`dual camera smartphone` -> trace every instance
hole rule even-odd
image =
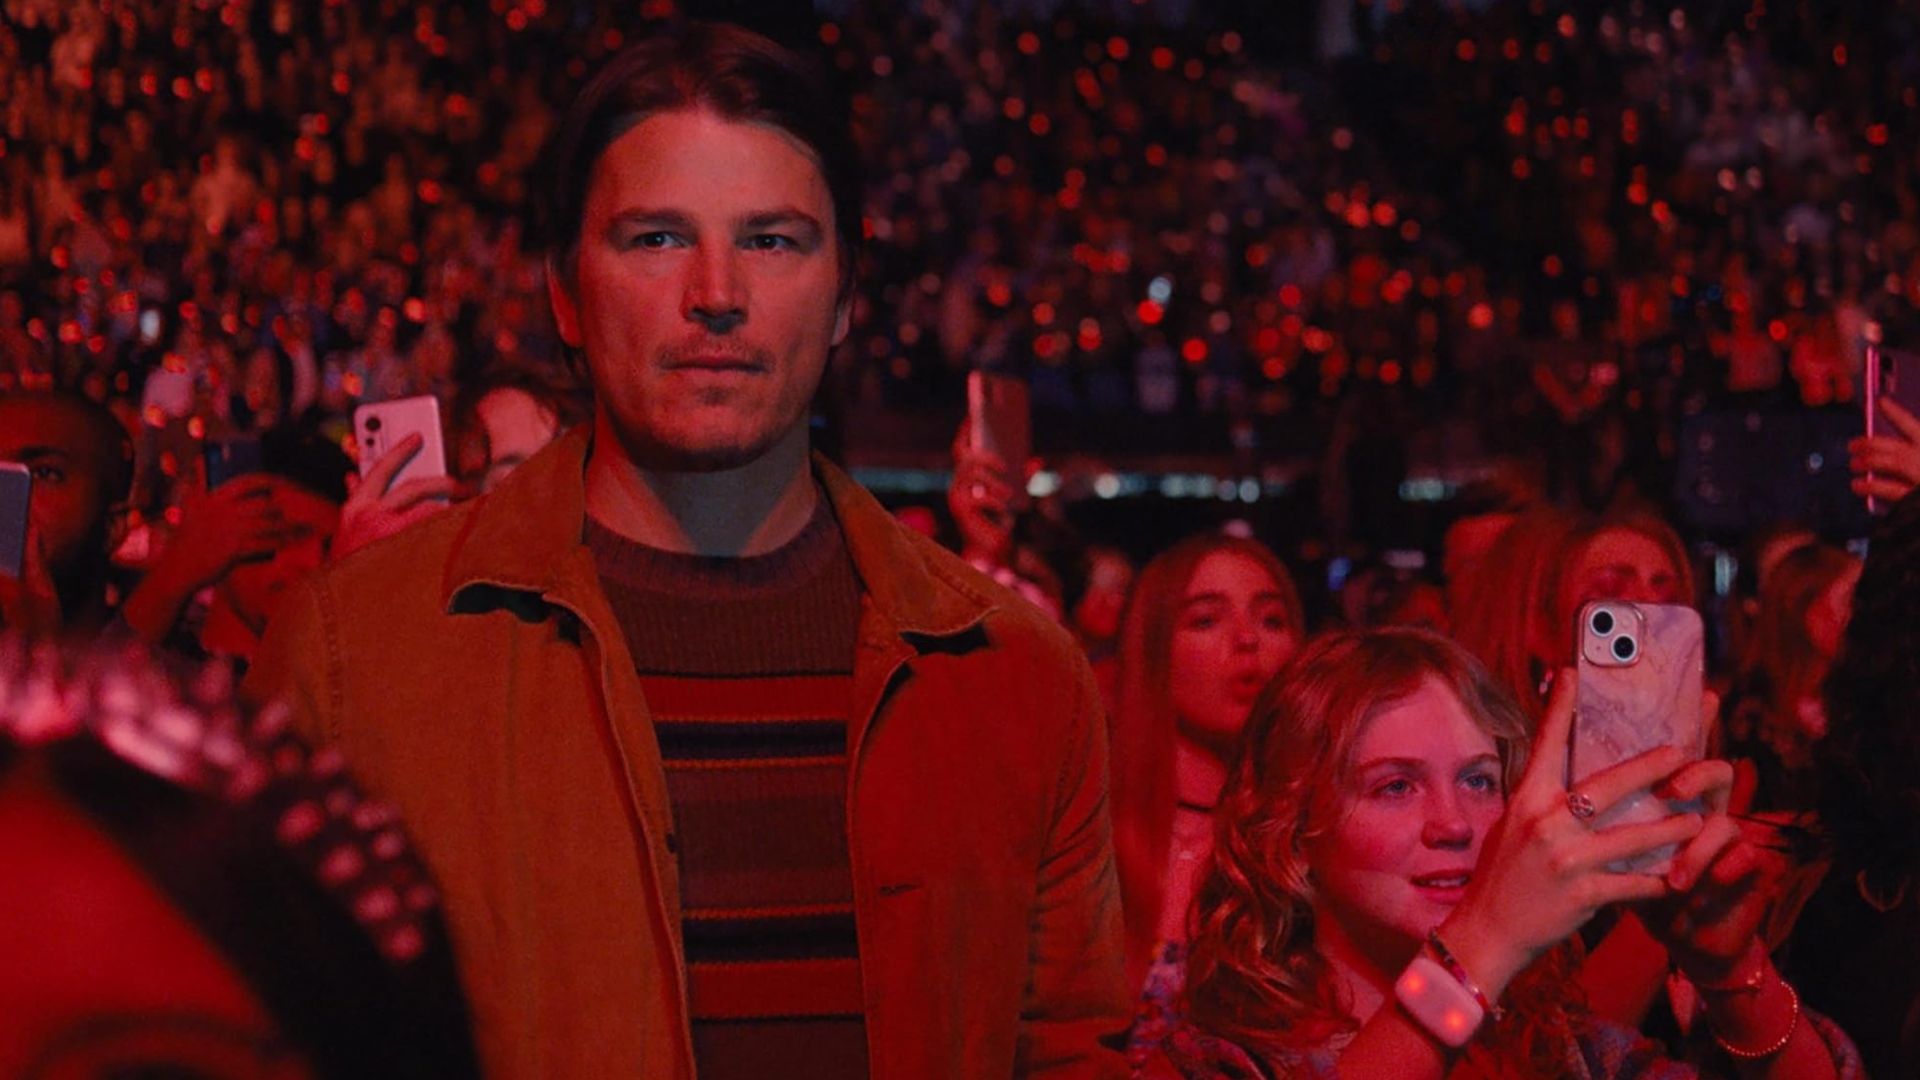
[[[389,485],[390,489],[412,480],[445,477],[448,471],[438,400],[429,394],[361,405],[355,410],[353,424],[360,475],[364,478],[374,466],[409,435],[418,434],[423,438],[421,448],[408,460]]]
[[[1585,604],[1578,617],[1576,653],[1578,676],[1574,726],[1568,760],[1569,790],[1602,769],[1665,745],[1682,747],[1690,761],[1705,756],[1707,735],[1703,713],[1704,639],[1702,618],[1691,606],[1602,600]],[[1704,811],[1700,801],[1672,802],[1643,789],[1608,808],[1591,823],[1595,828],[1656,821],[1676,813]],[[1612,865],[1615,871],[1661,874],[1670,866],[1675,849],[1669,846]]]

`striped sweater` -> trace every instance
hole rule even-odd
[[[703,1080],[755,1077],[864,1077],[867,1065],[846,814],[851,676],[860,608],[860,583],[825,497],[804,530],[776,552],[745,558],[688,557],[641,546],[589,520],[587,536],[605,591],[635,660],[663,757],[674,816],[696,1061]]]

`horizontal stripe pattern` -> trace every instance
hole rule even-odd
[[[851,672],[860,608],[860,589],[835,521],[822,510],[786,551],[745,559],[710,559],[643,550],[604,530],[589,528],[588,541],[638,672],[665,772],[672,809],[696,1061],[702,1080],[754,1077],[864,1077],[867,1065],[846,809]]]

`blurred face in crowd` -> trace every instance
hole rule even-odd
[[[487,453],[480,485],[482,492],[490,491],[524,461],[553,440],[558,432],[558,417],[526,391],[504,386],[487,394],[475,406],[476,416],[484,432]]]
[[[1170,695],[1182,736],[1223,757],[1244,725],[1255,698],[1300,643],[1300,629],[1293,624],[1284,596],[1264,566],[1245,555],[1218,550],[1199,561],[1182,597],[1172,633],[1169,660]]]
[[[257,635],[263,632],[288,588],[306,574],[322,566],[339,521],[340,507],[299,485],[276,477],[268,480],[268,491],[282,518],[275,555],[265,561],[240,564],[228,572],[217,591],[218,598]]]
[[[584,351],[599,403],[599,419],[640,467],[669,471],[711,471],[741,467],[791,439],[804,446],[808,408],[831,350],[847,333],[850,301],[841,291],[841,259],[830,195],[816,158],[802,142],[775,126],[728,121],[703,110],[675,110],[650,115],[609,145],[594,165],[573,263],[548,276],[556,321],[565,342]]]
[[[1098,552],[1092,557],[1086,590],[1073,612],[1074,625],[1084,640],[1092,642],[1111,642],[1118,633],[1120,620],[1127,595],[1134,578],[1133,568],[1126,558],[1116,552]]]
[[[56,400],[29,397],[0,398],[0,460],[27,465],[32,475],[29,521],[39,539],[50,572],[58,584],[67,573],[104,558],[113,546],[116,518],[113,494],[108,489],[113,447],[102,445],[101,434],[75,406]]]
[[[8,957],[0,972],[0,1076],[82,1076],[305,1077],[309,1072],[285,1054],[269,1014],[222,955],[148,878],[138,865],[33,771],[16,766],[0,774],[0,898],[0,954]]]
[[[1692,598],[1681,596],[1682,575],[1661,543],[1633,529],[1612,527],[1595,535],[1581,548],[1568,571],[1565,593],[1569,601],[1563,609],[1571,613],[1590,600],[1611,599],[1650,603],[1688,603]]]
[[[1312,903],[1317,947],[1330,958],[1395,971],[1462,899],[1488,832],[1505,808],[1497,745],[1449,688],[1430,678],[1415,692],[1366,720],[1339,785],[1334,823],[1304,846],[1314,890]]]

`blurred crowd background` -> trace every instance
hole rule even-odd
[[[1678,522],[1706,561],[1774,518],[1800,516],[1836,541],[1864,535],[1868,519],[1846,485],[1842,446],[1857,430],[1867,327],[1906,342],[1920,285],[1916,9],[1896,2],[1340,2],[1315,5],[879,0],[786,8],[694,4],[693,14],[741,17],[824,50],[850,98],[870,168],[857,323],[823,394],[823,438],[890,500],[938,513],[968,369],[1010,370],[1031,380],[1036,446],[1057,514],[1139,559],[1204,519],[1244,518],[1317,587],[1355,565],[1433,563],[1443,526],[1476,498],[1650,502]],[[483,372],[516,367],[564,381],[526,198],[555,106],[590,64],[654,21],[690,13],[676,1],[492,0],[484,5],[405,0],[6,0],[0,10],[0,387],[60,385],[108,402],[142,433],[137,509],[162,529],[201,440],[303,417],[342,439],[354,404],[428,392],[448,400]]]

